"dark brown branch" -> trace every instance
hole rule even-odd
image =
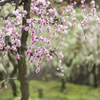
[[[11,3],[12,1],[16,1],[14,0],[3,0],[5,1],[0,1],[0,6],[2,6],[6,4],[7,3]]]
[[[23,5],[23,0],[21,0],[21,3],[20,1],[19,6]]]
[[[9,17],[16,17],[13,13],[9,13],[5,18],[6,21],[8,18]]]
[[[1,15],[0,18],[4,18],[5,17]]]
[[[15,10],[18,9],[19,1],[20,0],[16,0],[16,5]]]

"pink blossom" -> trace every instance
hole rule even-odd
[[[83,14],[86,10],[87,9],[82,9]]]
[[[96,1],[92,0],[91,3],[93,5],[96,3],[94,2]]]
[[[4,45],[0,44],[0,48],[2,51],[3,47],[3,46]]]
[[[63,76],[64,76],[64,74],[60,74]]]
[[[42,47],[38,47],[38,52],[42,52]]]
[[[59,70],[59,68],[56,69]]]
[[[35,18],[34,17],[32,21],[35,23],[38,23],[38,20]]]
[[[40,55],[40,58],[43,58],[44,56],[44,54],[42,52]]]
[[[16,28],[14,26],[12,29],[12,33],[16,33]]]
[[[15,23],[15,25],[19,25],[21,23],[17,20]]]
[[[19,61],[20,57],[18,53],[17,52],[16,57]]]
[[[11,48],[10,46],[10,49],[16,52],[17,50],[16,46],[12,46]]]
[[[40,68],[38,67],[35,71],[36,73],[40,72]]]
[[[8,3],[4,4],[7,6],[10,4]]]
[[[25,15],[28,13],[26,12],[28,11],[24,10],[21,12]]]
[[[67,25],[72,26],[72,23],[67,21],[66,24],[69,24]]]
[[[81,8],[85,8],[85,5],[81,5]]]
[[[84,37],[86,40],[88,38],[86,34]]]
[[[35,61],[34,57],[31,57],[30,62],[31,63]]]
[[[96,12],[96,8],[93,8],[92,11],[93,13]]]
[[[64,57],[62,53],[60,52],[59,54],[60,58],[63,58]]]
[[[60,48],[60,46],[58,46],[58,51]]]
[[[74,5],[78,4],[76,3],[78,2],[74,2]]]
[[[15,10],[13,12],[14,15],[18,16],[19,12],[19,9]]]
[[[61,70],[61,72],[64,72],[64,70]]]
[[[19,48],[21,45],[21,41],[18,39],[16,39],[16,44]]]
[[[76,23],[75,24],[74,22],[73,27],[76,27]]]
[[[7,54],[7,51],[5,50],[4,49],[3,56],[4,58]]]
[[[19,36],[18,32],[17,32],[13,33],[14,38],[15,37],[18,37]]]
[[[63,61],[59,60],[59,64],[60,63]]]
[[[29,27],[30,26],[27,26],[23,29],[26,31],[28,31]]]
[[[64,0],[59,0],[61,2]]]
[[[49,41],[48,39],[46,43],[49,45],[51,44],[50,39]]]
[[[27,19],[27,23],[32,23],[32,19]]]
[[[29,57],[30,53],[31,52],[27,50],[26,55],[26,57]]]
[[[4,48],[7,50],[10,49],[10,46],[8,46]]]
[[[15,40],[13,39],[11,39],[11,44],[14,44],[15,42]]]
[[[17,21],[18,20],[23,16],[20,14],[18,14],[16,17]]]
[[[20,30],[25,27],[24,25],[20,25],[19,28]]]
[[[40,67],[40,64],[37,64],[37,67]]]
[[[61,45],[64,43],[60,42],[60,46]]]
[[[6,86],[3,88],[7,89],[9,87]]]

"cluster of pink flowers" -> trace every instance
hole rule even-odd
[[[86,11],[84,1],[85,3],[85,0],[81,0],[82,5],[81,6],[83,14],[85,11]]]
[[[56,59],[51,55],[50,54],[50,50],[46,50],[48,49],[42,47],[42,46],[35,50],[33,54],[32,52],[32,48],[34,48],[34,45],[38,43],[37,42],[45,43],[45,44],[49,45],[51,44],[51,40],[55,37],[58,32],[62,30],[62,34],[61,35],[67,34],[68,33],[67,28],[68,30],[67,24],[67,22],[65,26],[60,24],[58,24],[50,18],[48,16],[53,15],[58,16],[57,10],[54,8],[50,8],[47,10],[46,10],[47,8],[50,4],[50,2],[43,0],[37,0],[35,3],[34,0],[33,0],[31,5],[31,9],[30,13],[35,13],[40,16],[40,19],[34,18],[27,19],[27,24],[28,22],[29,26],[25,25],[18,25],[20,24],[18,20],[24,17],[27,13],[27,11],[23,10],[21,13],[19,9],[15,10],[13,13],[16,17],[16,21],[12,20],[11,22],[7,20],[4,20],[6,27],[3,28],[3,31],[1,31],[2,35],[0,39],[1,40],[0,47],[1,49],[5,49],[3,55],[5,56],[7,54],[7,50],[9,49],[14,51],[15,53],[16,51],[16,58],[19,59],[20,59],[20,55],[17,52],[17,47],[20,47],[21,45],[21,40],[20,42],[21,36],[22,35],[18,33],[17,30],[20,31],[23,29],[26,31],[30,30],[31,32],[30,36],[31,36],[30,42],[31,46],[29,46],[26,52],[26,57],[30,57],[30,61],[31,63],[34,62],[38,57],[38,62],[36,72],[37,74],[40,70],[40,64],[45,56],[47,57],[47,61],[54,60]],[[47,32],[52,35],[51,36],[50,39],[44,38],[38,34],[41,34],[42,32],[42,26],[44,26],[45,25]],[[5,45],[4,40],[3,42],[3,37],[6,37],[4,36],[9,36],[10,38],[11,45]],[[74,17],[75,15],[75,11],[73,10],[73,6],[69,6],[71,7],[68,7],[68,11],[70,11]],[[51,32],[50,23],[55,25],[57,29],[54,30],[52,34]],[[61,45],[63,44],[62,40],[59,44],[57,49],[59,50]],[[34,24],[39,24],[38,27],[38,32],[36,28],[35,30]],[[64,17],[60,20],[64,23],[67,17]],[[63,56],[61,53],[59,54],[60,58],[63,58]],[[17,28],[15,27],[16,25],[20,27]]]
[[[96,15],[94,15],[95,20],[99,23],[100,23],[100,18]]]
[[[17,28],[14,26],[18,26],[19,24],[18,20],[14,21],[15,20],[7,21],[9,20],[4,20],[5,26],[6,27],[1,28],[4,30],[0,31],[1,35],[0,36],[0,48],[1,50],[4,49],[3,56],[4,58],[6,55],[8,50],[12,50],[12,51],[16,52],[17,56],[16,54],[16,58],[20,59],[19,58],[17,52],[17,47],[20,47],[21,45],[20,36],[18,32],[17,33]],[[17,14],[19,13],[18,10],[13,12],[15,13],[14,14],[18,15]],[[8,41],[7,39],[5,38],[9,37]],[[6,41],[4,41],[5,39],[6,39]],[[11,45],[8,44],[9,42],[10,44]]]
[[[10,20],[12,21],[6,20],[4,20],[5,27],[2,28],[2,30],[0,30],[0,49],[3,50],[4,50],[3,55],[3,57],[5,57],[9,49],[16,53],[16,57],[19,61],[21,56],[21,55],[18,54],[18,48],[21,47],[21,36],[23,33],[24,35],[23,30],[28,31],[29,31],[30,42],[30,46],[27,48],[26,53],[26,57],[27,57],[31,58],[29,59],[31,63],[38,59],[38,62],[36,70],[35,70],[37,74],[40,70],[40,65],[43,60],[44,57],[46,57],[47,61],[55,60],[50,51],[52,49],[48,49],[44,47],[43,46],[44,43],[51,46],[52,42],[51,44],[52,41],[57,39],[57,34],[61,38],[56,48],[57,51],[55,51],[57,55],[58,55],[60,59],[63,59],[63,54],[58,52],[63,44],[64,39],[64,35],[65,35],[70,31],[69,28],[70,26],[76,27],[76,11],[75,11],[73,6],[76,5],[76,2],[72,3],[66,10],[62,12],[60,20],[60,22],[57,20],[52,18],[52,16],[59,17],[59,15],[56,9],[52,7],[51,3],[49,1],[43,0],[36,0],[38,1],[32,0],[30,13],[26,11],[25,10],[21,11],[18,9],[13,11],[13,13],[16,17],[16,20]],[[92,7],[93,5],[92,12],[93,13],[88,14],[81,23],[82,28],[87,21],[88,21],[89,17],[94,16],[95,20],[99,23],[100,23],[100,20],[98,16],[94,15],[95,9],[95,2],[93,1],[91,1]],[[34,18],[26,19],[26,21],[28,25],[20,25],[20,21],[18,21],[27,15],[27,13],[34,14],[38,15],[39,17]],[[48,39],[44,37],[42,37],[44,26],[45,26],[46,31],[45,32],[49,33],[50,37]],[[64,71],[62,66],[61,65],[62,60],[59,60],[59,64],[57,69],[60,69],[62,73],[62,75],[64,75]],[[85,0],[81,0],[82,6],[82,12],[85,12],[85,6],[84,4]],[[69,16],[67,16],[67,14],[69,11],[72,16],[72,22],[69,22],[68,20]],[[51,29],[50,25],[53,24],[55,28],[52,32]],[[4,41],[6,37],[9,37],[9,41],[8,39],[5,44],[5,41]],[[37,46],[37,49],[34,48],[34,46],[40,44],[38,48]],[[64,0],[58,0],[61,2]],[[34,52],[33,53],[33,48],[34,50]],[[10,44],[10,45],[8,44],[9,42]],[[65,24],[60,24],[63,23]],[[21,31],[22,30],[22,33]]]
[[[95,1],[93,0],[91,1],[92,7],[92,12],[95,13],[96,11],[95,5]]]

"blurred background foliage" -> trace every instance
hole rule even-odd
[[[87,2],[86,4],[87,5],[87,10],[85,14],[81,13],[80,3],[78,3],[78,4],[75,8],[77,16],[76,21],[77,25],[75,28],[72,26],[67,26],[69,27],[69,31],[68,32],[64,37],[64,41],[60,51],[63,53],[64,57],[62,63],[63,68],[64,66],[64,73],[65,73],[64,77],[61,76],[61,72],[56,69],[58,65],[59,59],[55,58],[56,60],[53,62],[47,62],[44,58],[44,60],[41,65],[41,71],[37,74],[35,73],[36,63],[38,62],[32,63],[30,63],[26,57],[28,67],[27,74],[29,75],[30,91],[30,99],[28,100],[99,100],[100,86],[100,35],[99,33],[100,31],[99,25],[95,20],[95,19],[91,17],[88,21],[83,28],[84,28],[84,32],[87,36],[88,38],[86,39],[84,38],[83,31],[79,22],[79,20],[81,21],[87,16],[85,15],[91,11],[91,9]],[[16,60],[13,55],[9,51],[7,58],[6,56],[4,60],[0,60],[0,79],[1,81],[6,78],[13,77],[17,77],[17,64]],[[1,85],[2,91],[0,91],[0,100],[19,100],[20,98],[20,94],[19,85],[18,81],[11,80],[13,81],[7,81],[2,84]],[[64,3],[59,3],[58,0],[50,0],[57,10],[59,14],[59,17],[61,17],[60,15],[63,10],[68,6],[69,2],[65,2],[69,0],[64,0]],[[61,39],[60,32],[56,35],[56,38],[51,42],[52,46],[51,48],[55,48]],[[10,4],[8,8],[8,6],[4,6],[4,10],[5,14],[7,14],[11,13],[14,9]],[[2,8],[0,8],[0,30],[3,26],[3,22],[2,24],[3,16],[2,18],[3,14]],[[42,32],[42,37],[46,37],[48,38],[50,37],[46,30],[44,26]],[[97,14],[100,18],[99,5],[100,7],[99,0],[96,0],[97,6],[96,4],[97,11],[96,15]],[[69,12],[66,16],[70,16],[68,19],[69,22],[72,22],[71,17]],[[51,32],[56,28],[52,25],[50,25],[51,27]],[[6,85],[8,85],[8,89],[6,90],[2,88]],[[28,45],[30,45],[30,38],[28,38],[27,46]],[[9,20],[13,20],[15,18],[11,17],[8,17]],[[36,48],[41,45],[40,44],[39,42],[35,47]],[[48,48],[50,47],[43,44],[42,46]],[[39,25],[35,25],[36,30],[38,28],[37,26]],[[38,18],[35,14],[34,16]],[[0,51],[0,55],[2,56],[1,53]],[[22,10],[21,6],[20,9]]]

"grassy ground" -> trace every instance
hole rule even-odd
[[[60,92],[60,89],[61,83],[56,81],[51,81],[47,82],[41,81],[31,81],[29,82],[30,86],[30,99],[28,100],[100,100],[100,87],[97,88],[97,89],[90,87],[82,85],[75,85],[70,83],[66,83],[66,89],[62,92]],[[0,93],[0,100],[20,100],[20,92],[19,87],[20,87],[18,82],[15,83],[17,83],[18,91],[18,97],[14,98],[13,99],[11,87],[9,85],[7,90],[2,90]],[[41,88],[43,89],[43,93],[44,97],[41,99],[38,98],[38,89]]]

